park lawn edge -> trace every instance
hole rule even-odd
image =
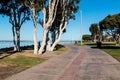
[[[102,46],[105,46],[102,48],[98,48],[100,49],[108,54],[114,58],[118,61],[120,62],[120,46],[115,46],[115,43],[113,42],[105,42],[101,43],[104,45]],[[94,42],[86,42],[84,43],[83,41],[83,46],[96,47],[96,43]],[[80,46],[80,43],[76,44],[74,45]],[[104,48],[105,47],[109,47],[108,48]]]

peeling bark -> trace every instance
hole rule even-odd
[[[50,49],[50,51],[53,51],[56,45],[57,45],[61,38],[63,32],[67,24],[67,21],[63,21],[65,22],[61,23],[59,31],[59,34],[57,39],[55,39],[55,41],[52,45]],[[64,19],[64,18],[63,17],[63,19]]]
[[[15,33],[14,26],[12,26],[12,28],[13,38],[14,50],[15,52],[17,49],[15,37]]]
[[[37,55],[38,53],[38,47],[37,34],[37,29],[36,25],[37,21],[36,23],[36,17],[35,8],[30,9],[32,10],[32,15],[34,27],[34,37],[33,35],[34,39],[34,54]]]
[[[17,31],[16,29],[17,41],[17,51],[20,51],[20,29],[18,29]]]
[[[49,10],[48,10],[49,11],[47,16],[47,12],[46,11],[47,11],[46,7],[44,7],[42,11],[43,11],[43,14],[44,14],[43,29],[44,29],[44,35],[43,35],[43,40],[42,40],[42,43],[40,49],[39,49],[39,54],[42,54],[43,51],[46,51],[47,43],[48,43],[47,38],[48,38],[48,34],[50,34],[48,32],[54,21],[56,16],[57,6],[58,6],[58,2],[59,2],[59,0],[49,0],[49,4],[48,5],[49,8],[48,8]],[[48,17],[47,17],[48,16]],[[47,20],[48,19],[48,20]]]
[[[39,54],[42,54],[45,50],[45,48],[48,36],[47,37],[48,33],[48,29],[44,29],[43,39],[41,45],[41,46],[39,50]]]

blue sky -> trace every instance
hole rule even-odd
[[[63,40],[79,40],[80,38],[80,10],[82,11],[82,33],[85,34],[90,34],[89,30],[89,26],[93,23],[99,23],[103,18],[109,14],[113,14],[120,13],[120,0],[81,0],[80,5],[79,3],[80,9],[77,14],[76,15],[76,20],[70,20],[69,24],[67,26],[67,32],[63,34],[62,39]],[[12,36],[11,23],[10,25],[9,21],[7,17],[4,17],[0,16],[0,40],[12,40]],[[24,23],[21,29],[21,40],[33,40],[33,25],[32,21],[27,21],[29,22]],[[42,29],[40,25],[38,23],[37,28],[38,26],[38,32],[37,37],[38,35],[38,40],[41,40],[43,35],[42,33]]]

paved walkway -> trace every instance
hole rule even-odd
[[[68,44],[70,45],[66,45],[70,48],[68,52],[60,55],[56,57],[52,58],[47,61],[32,68],[31,68],[19,73],[7,78],[7,79],[4,80],[120,80],[120,63],[113,58],[109,55],[102,51],[98,49],[93,49],[86,47],[81,47],[75,46],[71,44]]]

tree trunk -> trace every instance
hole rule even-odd
[[[62,35],[62,31],[60,31],[60,32],[57,39],[55,41],[52,45],[50,49],[50,51],[53,51],[55,47],[58,43],[60,40]]]
[[[37,30],[35,26],[34,28],[34,54],[37,55],[38,53],[38,48],[37,35]]]
[[[46,43],[44,48],[44,52],[43,53],[50,50],[50,41],[49,34],[49,30],[46,35]]]
[[[119,43],[118,43],[120,46],[120,34],[119,37]]]
[[[39,54],[42,54],[43,51],[45,51],[44,48],[47,49],[44,47],[48,46],[45,44],[47,43],[48,33],[48,29],[44,29],[43,39],[41,45],[41,46],[39,50]]]
[[[44,52],[51,50],[50,49],[51,43],[50,42],[49,33],[49,29],[47,33],[46,42],[45,51]]]
[[[67,24],[67,20],[66,22],[64,17],[63,19],[64,23],[61,23],[59,27],[59,33],[57,38],[53,44],[52,45],[50,49],[50,51],[53,51],[56,45],[57,45],[61,38],[63,32]]]
[[[52,45],[55,41],[56,37],[55,31],[53,31],[51,35],[52,41]]]
[[[14,26],[12,26],[12,28],[13,38],[14,50],[15,52],[17,49],[15,37],[15,33]]]
[[[96,35],[94,35],[94,42],[96,42]]]
[[[49,37],[46,44],[47,44],[46,50],[49,51],[50,51],[50,47],[51,45]]]
[[[37,32],[36,21],[36,17],[35,8],[33,8],[32,11],[32,15],[34,27],[34,36],[33,34],[34,38],[34,54],[37,55],[38,53],[38,45],[37,36]]]
[[[115,34],[115,36],[116,46],[119,46],[119,34]]]
[[[119,40],[120,39],[116,40],[116,46],[119,46]]]
[[[17,31],[16,29],[17,39],[17,51],[20,51],[20,29],[18,29]]]
[[[119,41],[116,41],[116,46],[119,46]]]
[[[102,30],[100,30],[99,37],[99,42],[102,42],[102,34],[103,34]]]

